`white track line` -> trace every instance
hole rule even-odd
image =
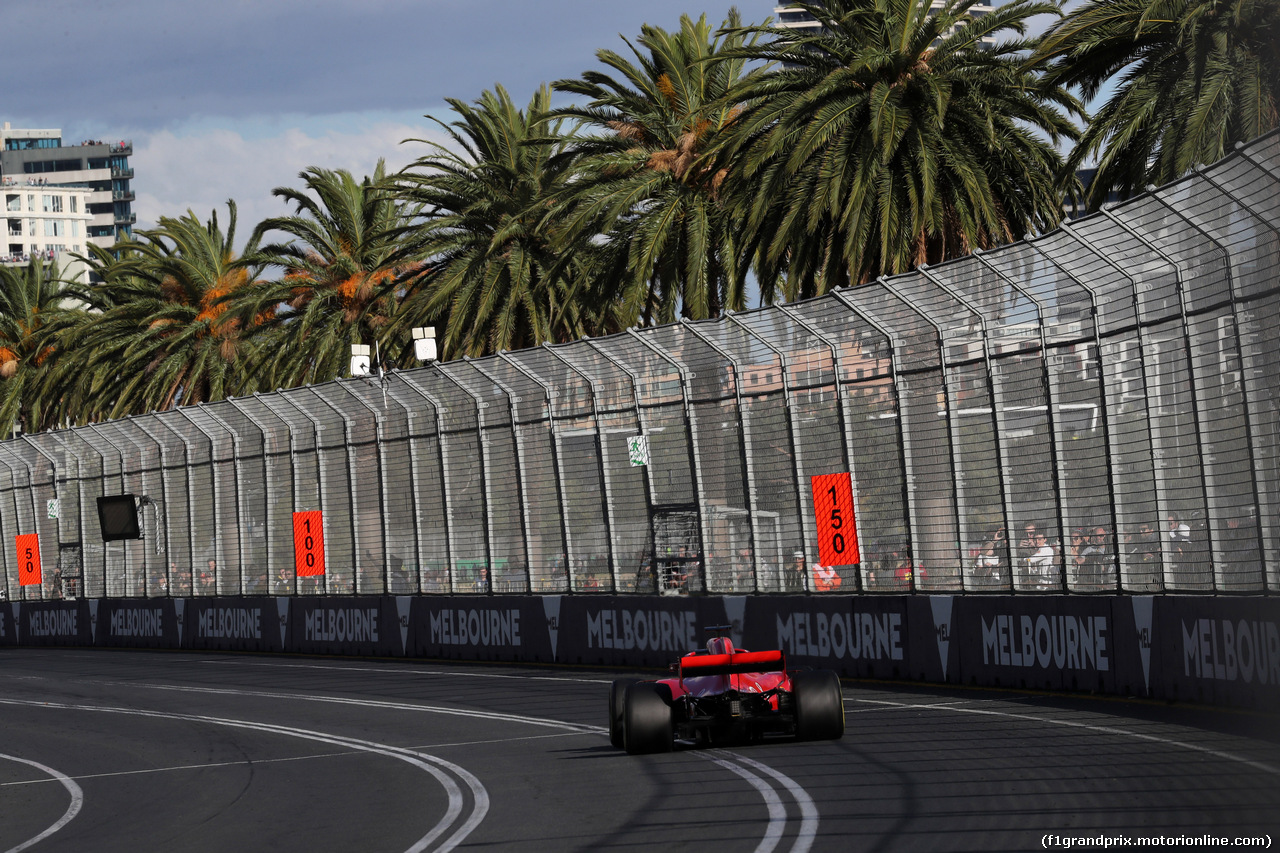
[[[18,853],[29,848],[55,833],[77,816],[83,805],[83,793],[80,787],[69,777],[54,769],[34,761],[0,753],[0,758],[29,765],[38,769],[48,774],[62,784],[70,794],[71,802],[67,810],[60,819],[41,833],[25,842],[9,849],[6,853]]]
[[[743,756],[736,756],[739,761],[772,777],[785,787],[795,800],[801,811],[801,823],[796,842],[792,848],[793,853],[807,853],[815,840],[819,822],[819,815],[815,803],[805,790],[793,780],[771,767]]]
[[[383,700],[361,699],[337,696],[223,688],[200,687],[132,682],[97,681],[96,683],[111,686],[126,686],[134,689],[141,688],[177,692],[279,699],[288,699],[385,709],[422,712],[548,727],[583,734],[597,734],[606,731],[603,727],[573,723],[545,718],[531,717],[499,712],[490,712]]]
[[[253,667],[309,669],[340,671],[368,672],[393,675],[401,675],[497,679],[506,680],[568,682],[573,683],[609,684],[612,680],[601,678],[592,679],[561,676],[528,676],[494,673],[458,672],[441,670],[396,668],[392,667],[362,667],[342,665],[261,663],[262,662],[235,659],[202,659],[197,662],[211,664],[222,664],[239,667]],[[510,662],[514,667],[517,662]]]
[[[607,728],[543,718],[522,716],[504,713],[431,706],[410,703],[320,695],[255,691],[227,688],[192,687],[177,685],[145,684],[133,682],[127,685],[134,688],[143,687],[167,691],[289,699],[421,712],[556,728],[571,734],[607,735]],[[694,753],[744,778],[762,794],[769,814],[768,827],[756,853],[772,853],[783,834],[788,819],[780,800],[768,783],[745,768],[702,753]],[[808,794],[795,782],[774,769],[730,753],[722,752],[772,776],[787,788],[800,807],[802,818],[798,838],[792,849],[795,853],[807,853],[816,834],[818,820],[816,808]],[[432,749],[440,749],[442,745],[432,745]]]
[[[245,690],[229,688],[192,687],[177,685],[145,684],[134,682],[127,686],[171,691],[300,700],[422,712],[556,728],[575,734],[606,735],[605,727],[503,713],[440,707],[400,702],[318,695]],[[704,754],[694,753],[741,776],[760,791],[769,813],[769,822],[765,836],[755,853],[770,853],[781,839],[787,820],[780,798],[764,780],[744,768]],[[796,800],[802,815],[800,830],[792,850],[796,853],[807,853],[816,835],[818,814],[811,797],[793,780],[770,767],[730,753],[722,752],[770,775],[784,786]],[[437,750],[442,745],[431,745]]]
[[[423,853],[446,832],[462,812],[464,799],[457,783],[440,768],[444,768],[454,773],[468,785],[473,797],[473,808],[470,816],[434,850],[443,853],[455,849],[486,817],[490,805],[487,792],[475,776],[458,765],[427,754],[369,741],[283,726],[207,716],[142,710],[138,709],[19,700],[0,698],[0,704],[4,704],[119,714],[152,718],[185,720],[285,735],[384,755],[402,760],[432,775],[445,789],[449,801],[445,816],[426,834],[407,849],[406,853]]]
[[[758,791],[764,800],[768,811],[769,817],[765,835],[755,849],[755,853],[772,853],[782,839],[787,821],[786,811],[780,797],[766,781],[733,761],[710,754],[700,754],[699,756],[743,778]],[[735,759],[739,757],[730,753],[720,753]]]
[[[89,774],[78,774],[70,778],[76,782],[95,779],[156,774],[230,767],[254,767],[263,765],[350,756],[355,755],[356,751],[347,750],[339,752],[332,752],[282,758],[244,760],[169,766],[163,767]],[[0,788],[9,787],[46,784],[55,780],[37,779],[0,783]]]
[[[95,683],[179,692],[298,700],[429,713],[555,728],[571,734],[608,735],[607,727],[573,723],[545,718],[399,702],[320,695],[144,683],[99,681]],[[708,754],[694,752],[698,757],[711,761],[748,781],[763,797],[769,816],[769,822],[756,853],[772,853],[784,834],[787,818],[781,799],[769,784],[746,767]],[[767,774],[782,784],[796,801],[801,811],[801,824],[796,841],[792,848],[793,853],[807,853],[815,839],[818,823],[818,813],[811,797],[797,783],[773,768],[728,752],[718,751],[722,755],[731,757]],[[257,666],[352,671],[397,672],[378,668],[295,664],[252,664]],[[524,680],[518,675],[474,674],[478,677]],[[588,681],[584,679],[565,679],[533,676],[533,680],[569,681]],[[421,673],[421,670],[401,670],[406,673]],[[431,748],[440,749],[443,745],[433,744]]]
[[[859,702],[902,708],[936,710],[1009,718],[1073,728],[1143,740],[1186,749],[1230,761],[1237,762],[1269,774],[1280,775],[1280,768],[1223,751],[1179,740],[1107,726],[1041,717],[1033,715],[974,708],[958,707],[954,705],[903,703],[884,700],[858,699]]]

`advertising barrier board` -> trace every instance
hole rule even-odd
[[[552,637],[561,596],[532,597],[528,596],[458,596],[443,598],[413,598],[406,625],[412,626],[405,646],[410,656],[465,660],[493,660],[544,663],[555,662],[555,652]]]
[[[659,669],[704,646],[710,635],[727,633],[737,647],[755,650],[782,649],[790,667],[831,669],[844,677],[1083,692],[1272,709],[1280,708],[1280,600],[1261,596],[819,595],[772,596],[661,596],[560,595],[170,598],[0,602],[0,646],[98,646],[451,659]]]
[[[666,666],[686,652],[705,647],[705,627],[730,624],[725,608],[725,600],[719,597],[587,596],[562,596],[556,616],[556,660],[563,663],[594,665],[650,667]]]
[[[19,644],[25,646],[88,646],[93,644],[93,631],[91,609],[96,610],[98,603],[95,599],[72,601],[29,601],[13,603],[14,615],[18,625]]]
[[[0,646],[12,646],[18,644],[18,627],[13,615],[13,607],[8,601],[0,601]]]
[[[404,655],[404,645],[400,629],[401,622],[395,598],[387,596],[372,597],[295,597],[289,600],[289,610],[286,616],[287,631],[286,651],[314,654],[350,655],[387,657]]]
[[[100,646],[138,648],[176,648],[180,646],[176,609],[177,599],[132,600],[108,599],[92,603],[95,643]]]
[[[955,600],[951,640],[960,644],[959,665],[962,684],[1005,687],[1114,693],[1116,645],[1111,599],[1057,596],[966,596]]]
[[[753,597],[747,600],[745,646],[748,650],[781,648],[791,666],[831,669],[844,677],[907,678],[909,637],[905,596],[788,596],[784,597]]]
[[[915,681],[938,683],[960,683],[960,670],[959,661],[961,642],[955,638],[956,600],[960,597],[955,595],[900,596],[905,605],[909,653],[905,677]]]
[[[285,632],[290,602],[300,599],[260,597],[236,598],[200,598],[175,600],[176,609],[175,618],[179,634],[178,641],[181,648],[236,651],[280,652],[285,650]]]
[[[1153,596],[1126,596],[1103,599],[1110,603],[1113,620],[1113,675],[1107,691],[1116,695],[1144,698],[1162,697],[1161,657],[1153,642]]]
[[[1155,645],[1160,657],[1159,686],[1162,698],[1236,706],[1280,708],[1280,606],[1274,599],[1204,596],[1163,596],[1156,598],[1153,617]]]

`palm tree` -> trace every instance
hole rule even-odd
[[[765,300],[801,297],[911,269],[1052,228],[1060,220],[1063,179],[1055,143],[1079,135],[1067,116],[1082,112],[1079,103],[1061,87],[1044,85],[1025,58],[1032,44],[1021,37],[1032,15],[1058,13],[1055,3],[1015,0],[979,18],[968,13],[974,0],[950,0],[932,8],[929,0],[830,0],[822,4],[799,4],[823,25],[816,35],[780,28],[747,28],[772,40],[737,52],[747,58],[779,63],[771,72],[742,86],[736,96],[750,105],[739,121],[729,153],[739,174],[734,198],[742,208]]]
[[[275,388],[332,379],[345,369],[351,343],[372,343],[384,329],[396,306],[392,285],[397,275],[411,268],[398,253],[402,247],[397,238],[406,221],[405,207],[397,201],[380,159],[373,175],[357,182],[349,172],[311,167],[299,173],[306,190],[278,187],[272,194],[295,205],[295,215],[265,219],[256,228],[250,242],[260,242],[269,231],[280,231],[296,239],[263,246],[253,257],[253,263],[284,268],[284,277],[244,291],[236,303],[242,315],[260,317],[259,330],[272,329],[273,345],[263,351],[262,379]]]
[[[591,99],[586,103],[554,111],[553,116],[574,118],[601,131],[601,135],[574,138],[572,144],[582,158],[571,191],[578,203],[573,222],[576,230],[603,230],[609,247],[623,256],[618,266],[626,279],[626,301],[640,311],[645,322],[672,322],[678,315],[698,320],[745,307],[744,283],[748,266],[741,262],[736,225],[719,197],[728,170],[713,164],[712,155],[741,110],[731,101],[731,92],[745,81],[745,59],[725,56],[725,51],[742,47],[746,40],[740,32],[716,38],[704,15],[695,22],[686,14],[675,33],[646,24],[637,45],[625,40],[633,60],[608,49],[596,52],[600,62],[618,74],[587,70],[581,78],[555,81],[554,89]],[[740,29],[741,19],[735,9],[721,26]]]
[[[562,220],[565,205],[552,203],[573,174],[565,142],[555,138],[555,122],[549,119],[550,88],[542,86],[522,111],[500,85],[471,105],[450,98],[449,103],[459,118],[449,124],[437,121],[454,143],[454,147],[420,139],[431,149],[400,175],[402,197],[422,213],[405,237],[414,255],[423,259],[424,269],[404,280],[404,296],[392,328],[398,338],[408,340],[408,327],[442,324],[441,357],[473,356],[572,339],[609,324],[607,304],[591,290],[589,269],[596,252],[584,243],[568,246]]]
[[[1273,0],[1091,0],[1056,23],[1042,38],[1033,60],[1052,63],[1046,77],[1051,82],[1079,87],[1084,98],[1093,100],[1113,81],[1116,85],[1067,161],[1073,170],[1094,157],[1099,165],[1087,199],[1094,210],[1114,191],[1125,197],[1144,191],[1149,184],[1163,184],[1225,156],[1236,142],[1247,141],[1277,126],[1280,91],[1280,5]]]
[[[236,203],[228,200],[229,220],[225,234],[219,226],[216,210],[208,223],[201,223],[191,210],[182,218],[161,217],[155,229],[137,231],[135,240],[121,241],[108,250],[92,247],[92,255],[85,258],[104,281],[88,295],[96,313],[78,329],[77,349],[89,359],[76,381],[81,400],[90,396],[88,389],[110,401],[104,416],[112,417],[221,399],[232,393],[247,393],[258,387],[250,370],[252,347],[246,336],[255,321],[229,309],[245,289],[255,286],[259,266],[251,258],[257,247],[251,239],[241,260],[233,251],[236,222]]]
[[[65,295],[65,285],[56,262],[47,265],[33,257],[25,268],[0,266],[0,436],[9,436],[16,426],[24,431],[38,431],[57,424],[57,415],[49,404],[49,398],[36,391],[57,354],[50,330],[56,326],[63,311],[62,305]]]

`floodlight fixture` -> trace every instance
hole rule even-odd
[[[351,348],[350,371],[351,376],[355,377],[366,376],[370,375],[371,370],[370,349],[369,345],[359,344],[353,344]]]
[[[419,361],[430,362],[437,360],[437,346],[434,327],[419,327],[412,329],[415,355]]]

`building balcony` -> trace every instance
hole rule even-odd
[[[136,199],[136,195],[134,191],[130,190],[112,190],[112,201],[132,201]]]
[[[130,179],[134,177],[134,168],[125,168],[113,167],[110,169],[111,177],[113,178]]]
[[[109,143],[109,149],[112,154],[122,154],[129,157],[133,152],[132,140],[124,141]]]

